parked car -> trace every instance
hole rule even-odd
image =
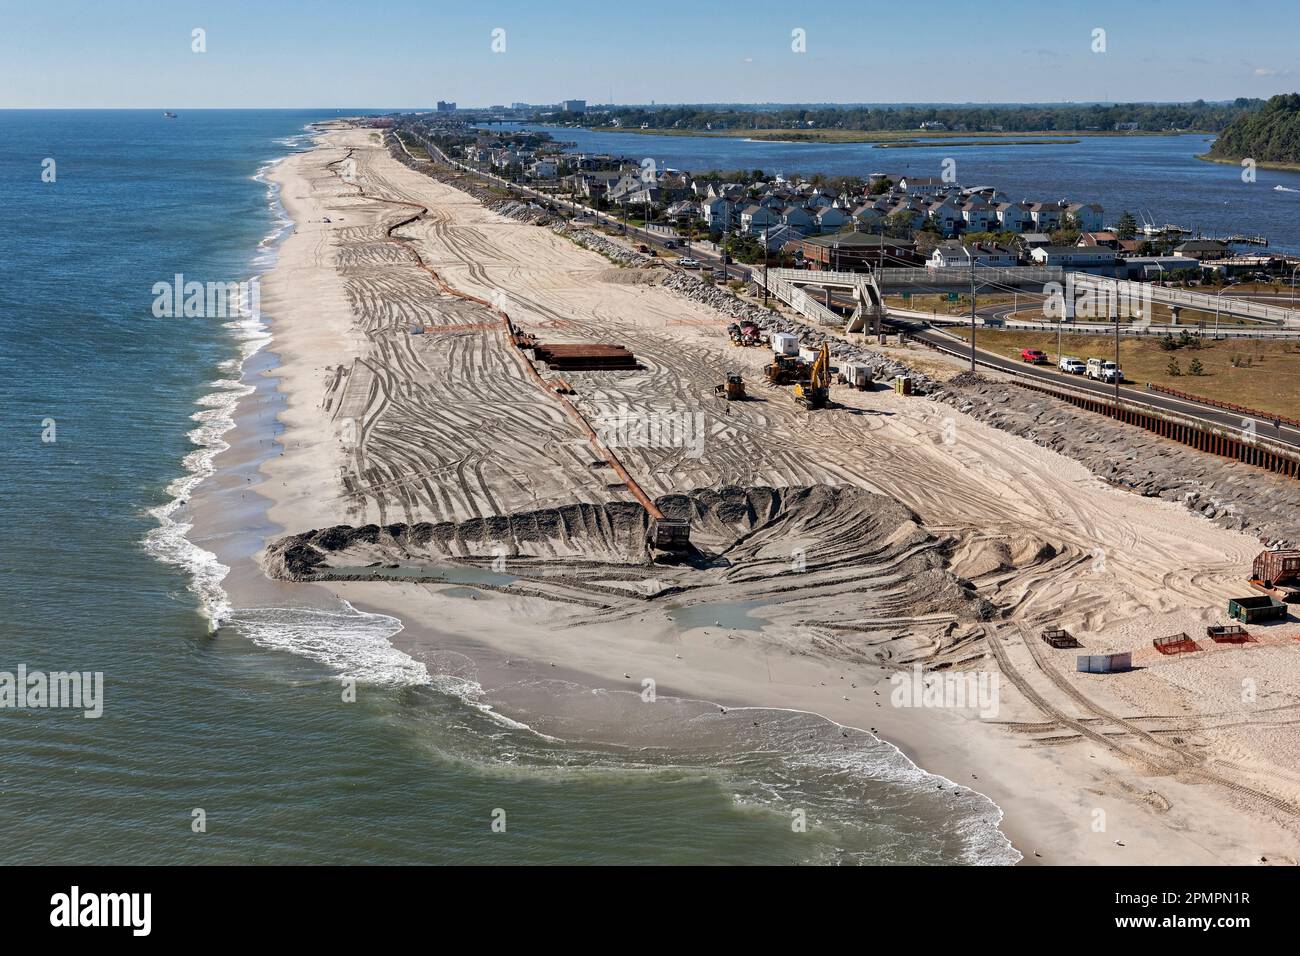
[[[1086,366],[1084,362],[1078,358],[1067,356],[1062,356],[1058,364],[1061,371],[1071,374],[1081,375],[1086,373]]]
[[[638,244],[636,248],[637,252],[644,254],[650,254],[652,250],[647,244],[641,243],[643,244]]]
[[[1088,378],[1108,383],[1123,382],[1122,369],[1112,361],[1092,357],[1087,360],[1086,373]]]
[[[1048,361],[1048,357],[1046,353],[1041,350],[1032,348],[1022,348],[1020,355],[1022,362],[1037,364],[1043,364]]]
[[[702,267],[699,261],[690,257],[684,257],[679,260],[678,265],[687,269],[698,269]]]
[[[664,243],[664,247],[667,249],[675,249],[678,247],[678,243],[674,240],[666,240]]]

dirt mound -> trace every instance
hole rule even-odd
[[[459,522],[348,526],[315,529],[280,539],[268,548],[263,560],[270,576],[288,580],[445,580],[448,567],[467,566],[510,572],[488,585],[512,588],[584,590],[595,596],[632,595],[642,599],[668,594],[734,591],[749,598],[764,592],[789,602],[814,594],[848,594],[886,615],[950,614],[963,619],[987,619],[992,609],[948,568],[947,543],[930,535],[913,512],[891,498],[849,486],[820,485],[794,488],[726,487],[665,496],[657,502],[667,516],[689,520],[694,553],[681,565],[656,565],[646,544],[647,516],[635,503],[583,504]]]

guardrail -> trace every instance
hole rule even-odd
[[[1166,395],[1183,400],[1229,411],[1245,416],[1262,420],[1278,422],[1300,428],[1300,420],[1228,402],[1196,395],[1147,381],[1145,385],[1147,390]]]
[[[1194,334],[1203,334],[1196,325],[1150,325],[1146,326],[1130,323],[1120,325],[1121,334],[1128,336],[1159,336],[1180,334],[1185,331]],[[1217,334],[1220,338],[1275,339],[1300,338],[1300,330],[1274,329],[1262,329],[1248,330],[1229,328],[1220,328]],[[1112,323],[1076,323],[1059,323],[1060,330],[1066,334],[1101,335],[1114,335],[1116,326]],[[1045,321],[1041,322],[1007,319],[1002,322],[1003,329],[1014,330],[1057,333],[1058,323]],[[1214,338],[1214,333],[1210,332],[1209,337]]]
[[[1069,273],[1076,288],[1103,290],[1118,297],[1126,297],[1131,301],[1147,300],[1208,313],[1225,314],[1257,319],[1291,326],[1300,325],[1300,311],[1288,309],[1224,295],[1212,295],[1123,280],[1111,279],[1083,273]]]
[[[1300,449],[1250,432],[1245,429],[1219,425],[1128,398],[1116,398],[1087,390],[1045,381],[1022,372],[998,366],[976,354],[976,363],[1011,376],[1015,385],[1052,396],[1083,408],[1144,429],[1199,450],[1293,478],[1300,478]],[[923,339],[916,339],[922,344],[964,359],[970,358],[969,346],[963,351]]]

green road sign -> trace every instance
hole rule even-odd
[[[947,300],[951,302],[959,301],[959,293],[947,293]]]

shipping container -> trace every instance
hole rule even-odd
[[[841,373],[844,383],[859,390],[866,390],[870,387],[874,377],[870,366],[862,363],[845,362],[841,367]]]

